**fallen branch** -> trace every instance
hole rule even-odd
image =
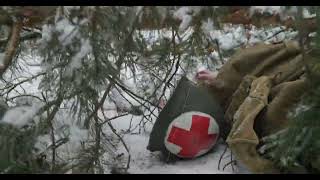
[[[220,167],[221,161],[225,154],[228,148],[228,146],[226,146],[222,154],[219,159],[218,166],[218,170],[220,170]]]

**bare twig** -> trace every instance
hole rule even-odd
[[[57,112],[58,112],[63,99],[62,96],[60,100],[58,103],[57,103],[51,112],[50,114],[48,110],[48,115],[47,120],[49,124],[51,132],[52,149],[52,151],[51,172],[54,173],[55,171],[56,155],[56,143],[54,133],[54,129],[53,124],[52,122]]]
[[[102,107],[105,101],[107,96],[109,93],[111,89],[114,84],[111,82],[110,82],[103,95],[101,99],[95,107],[94,111],[91,113],[85,121],[85,125],[88,129],[89,125],[89,121],[98,111],[100,107]]]
[[[219,59],[222,66],[224,63],[221,51],[219,43],[217,39],[214,40],[214,41],[217,47],[217,51],[219,56]],[[212,40],[211,36],[209,36],[211,40]]]
[[[62,138],[58,140],[57,140],[54,146],[53,144],[52,144],[45,149],[48,150],[52,148],[55,148],[56,149],[69,141],[69,138]]]
[[[131,132],[132,123],[133,117],[133,115],[132,115],[130,120],[129,127],[126,131],[127,132]]]
[[[176,61],[176,66],[175,66],[176,68],[173,74],[170,77],[170,74],[175,64],[176,54],[176,44],[175,39],[176,35],[178,35],[179,34],[175,33],[173,26],[172,29],[172,40],[171,40],[173,47],[173,59],[172,64],[166,74],[163,82],[165,82],[164,87],[158,101],[160,101],[163,96],[164,96],[165,92],[166,89],[168,84],[170,84],[170,82],[176,73],[178,68],[179,68],[180,63],[179,62],[180,59],[178,59],[177,63]],[[162,109],[161,107],[159,108],[158,106],[158,109]],[[180,53],[178,57],[180,58],[180,57]],[[156,92],[155,90],[154,94]],[[168,81],[167,79],[168,77]]]
[[[127,88],[123,85],[116,81],[111,77],[108,78],[108,79],[113,82],[123,90],[126,92],[128,92],[127,94],[131,96],[133,96],[145,102],[147,102],[152,105],[156,107],[160,107],[159,106],[142,97],[136,94]]]
[[[121,117],[129,115],[129,113],[124,113],[126,114],[122,114],[111,118],[109,118],[106,120],[100,123],[99,125],[102,126],[106,123],[108,123],[108,122]],[[103,112],[102,108],[101,111]]]
[[[6,87],[5,87],[1,89],[0,90],[4,90],[10,87],[10,89],[9,89],[4,93],[1,95],[6,94],[8,94],[19,85],[20,85],[26,82],[31,81],[31,80],[36,78],[42,75],[46,74],[46,72],[42,72],[44,73],[40,73],[34,76],[30,77],[15,84],[11,84]]]
[[[121,136],[117,133],[116,129],[112,126],[112,125],[110,121],[108,121],[107,122],[108,119],[105,114],[103,110],[102,112],[103,116],[104,116],[105,120],[111,129],[113,133],[117,136],[125,148],[128,154],[128,159],[126,169],[129,169],[130,167],[131,156],[130,151],[128,147]]]
[[[158,76],[154,71],[153,69],[148,67],[145,65],[141,63],[135,62],[136,64],[141,66],[147,70],[148,70],[148,71],[152,76],[156,78],[160,81],[164,83],[166,82],[166,78],[163,80],[160,78]],[[170,83],[168,84],[172,87],[174,87],[172,83]],[[181,66],[180,67],[181,69]]]
[[[152,112],[154,111],[151,111],[150,107],[149,107],[145,105],[147,101],[144,101],[144,103],[142,103],[132,95],[125,91],[128,95],[138,102],[140,105],[144,107],[156,117],[156,115]],[[116,87],[115,87],[119,93],[126,101],[132,105],[133,108],[133,104],[124,96],[122,94],[118,88]],[[142,115],[142,116],[147,119],[148,119],[144,114],[143,112]]]
[[[160,95],[159,100],[159,102],[164,95],[165,95],[165,91],[166,91],[168,85],[176,74],[179,68],[180,64],[181,55],[179,52],[178,56],[177,61],[175,65],[175,70],[171,76],[169,78],[165,84],[163,90],[162,89],[162,94]],[[173,64],[174,66],[174,62],[176,58],[176,50],[177,52],[175,40],[175,35],[179,35],[176,33],[175,34],[173,27],[172,28],[172,36],[173,50],[174,54],[173,52],[174,59],[173,60]],[[170,74],[173,67],[172,65],[171,68],[169,72],[168,71],[168,75]],[[159,108],[157,109],[163,109],[161,108],[157,107]],[[155,109],[152,111],[153,112]]]
[[[9,98],[5,100],[7,101],[11,101],[17,98],[22,97],[32,97],[37,99],[43,102],[44,102],[46,101],[37,96],[29,94],[21,94],[23,95],[19,95],[12,97]]]
[[[233,166],[232,167],[233,172],[234,171],[233,164],[237,162],[234,160],[233,160],[231,161],[224,165],[226,166],[223,167],[223,170],[229,165]]]
[[[108,76],[108,78],[110,82],[97,106],[96,106],[94,110],[88,117],[85,121],[85,126],[88,127],[89,125],[89,120],[93,117],[94,113],[95,115],[101,106],[102,108],[104,101],[105,103],[106,98],[114,84],[116,84],[119,86],[120,83],[119,83],[111,77]],[[121,53],[116,63],[118,69],[117,72],[116,76],[119,74],[121,66],[123,62],[123,54],[125,54],[125,52]],[[131,36],[135,29],[135,24],[134,24],[131,26],[132,28],[130,32],[126,38],[125,37],[124,43],[127,42],[127,41]],[[139,11],[134,21],[135,23],[142,11]],[[95,58],[93,59],[98,59],[98,54],[94,52],[93,54]],[[93,25],[95,25],[95,21],[93,21]],[[95,30],[95,28],[97,27],[93,26]],[[126,50],[125,48],[124,52]]]
[[[236,160],[233,160],[233,156],[232,152],[230,152],[231,154],[230,153],[231,157],[231,162],[235,162],[233,163],[231,163],[232,170],[234,173],[234,166],[232,165],[236,164]]]
[[[56,143],[55,138],[54,129],[52,121],[49,121],[50,128],[51,130],[51,134],[52,148],[51,169],[51,173],[54,173],[55,171],[56,154]],[[48,115],[49,117],[49,113],[48,111]]]
[[[99,168],[99,174],[103,173],[103,169],[102,167],[99,159],[100,155],[100,151],[101,137],[101,125],[100,127],[99,119],[97,113],[96,113],[94,117],[95,123],[95,147],[94,151],[95,155],[94,158],[95,156],[94,160],[95,158],[95,163]]]
[[[218,170],[220,170],[220,167],[221,161],[226,152],[228,148],[227,146],[226,146],[221,156],[220,157],[218,164]]]
[[[262,41],[266,41],[270,39],[271,39],[281,33],[286,31],[286,29],[282,29],[278,31],[265,39]]]

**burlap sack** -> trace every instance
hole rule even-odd
[[[245,76],[242,81],[241,83],[235,92],[232,96],[230,104],[228,107],[228,108],[225,113],[224,120],[225,121],[224,126],[227,129],[224,131],[222,131],[222,138],[225,139],[226,139],[232,126],[233,122],[233,116],[245,99],[249,94],[251,84],[256,77],[252,76]]]
[[[272,88],[271,93],[269,97],[270,100],[266,109],[266,111],[258,121],[256,122],[260,137],[266,136],[277,132],[287,127],[288,124],[287,117],[288,112],[291,111],[295,104],[299,102],[302,94],[306,91],[307,83],[305,79],[299,79],[294,81],[284,82]]]
[[[253,81],[252,86],[250,92],[234,115],[233,120],[233,125],[228,137],[227,142],[231,150],[235,155],[247,168],[253,172],[257,173],[266,172],[277,172],[270,161],[266,160],[259,156],[256,150],[256,146],[258,145],[259,139],[254,129],[254,123],[257,116],[261,111],[268,103],[268,97],[271,87],[271,79],[266,76],[263,76]]]
[[[272,76],[274,81],[273,84],[276,85],[288,80],[294,80],[303,73],[302,68],[301,69],[303,63],[298,44],[292,42],[286,43],[271,45],[260,44],[256,46],[246,49],[242,49],[235,53],[227,63],[223,66],[218,75],[216,79],[213,83],[211,87],[214,92],[220,99],[220,101],[224,108],[227,109],[229,104],[231,101],[232,94],[236,91],[244,76],[249,75],[258,77],[263,75]]]
[[[255,173],[275,173],[279,172],[272,162],[260,156],[256,149],[261,137],[277,132],[287,126],[287,115],[293,106],[298,102],[306,87],[306,80],[301,78],[304,73],[302,56],[300,53],[298,44],[292,42],[273,45],[260,45],[239,51],[223,66],[211,88],[216,95],[217,93],[225,112],[225,123],[231,127],[225,131],[226,140],[231,150],[239,160],[250,170]]]

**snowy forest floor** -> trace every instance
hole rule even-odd
[[[179,160],[175,162],[171,163],[167,163],[161,160],[161,156],[160,152],[151,152],[146,149],[149,139],[149,135],[153,126],[149,123],[145,125],[145,130],[138,134],[138,130],[134,131],[130,133],[123,133],[123,139],[127,145],[130,151],[131,157],[130,167],[128,172],[134,174],[186,174],[221,174],[244,173],[250,173],[243,166],[239,165],[234,165],[232,170],[232,165],[227,165],[223,171],[223,167],[230,162],[230,151],[228,150],[225,154],[221,161],[220,170],[218,170],[218,166],[220,157],[222,155],[225,148],[225,145],[221,142],[214,147],[212,151],[200,157],[194,159],[186,160]],[[130,115],[113,120],[112,122],[114,127],[118,130],[124,132],[129,129]],[[132,119],[131,126],[132,127],[139,124],[141,117],[136,116]],[[126,153],[125,149],[121,146],[116,154]]]
[[[152,116],[152,123],[140,116],[129,115],[116,118],[111,121],[113,129],[106,124],[104,125],[103,133],[108,137],[101,142],[105,151],[102,158],[104,169],[103,173],[110,173],[114,166],[125,167],[130,153],[130,161],[128,173],[136,174],[140,173],[155,174],[171,173],[172,174],[214,174],[251,173],[242,166],[238,164],[232,167],[230,164],[231,158],[229,149],[225,154],[221,160],[219,170],[218,167],[220,158],[225,149],[225,144],[222,143],[216,144],[212,151],[198,158],[189,160],[179,160],[169,164],[163,161],[159,152],[151,152],[147,150],[150,132],[159,112],[154,112],[154,116]],[[80,142],[91,141],[90,131],[77,126],[76,119],[70,116],[70,103],[66,102],[60,109],[53,123],[54,129],[63,129],[64,125],[69,126],[70,135],[69,136],[70,141],[57,149],[57,154],[64,160],[68,161],[76,156],[81,147]],[[291,39],[298,33],[292,30],[283,32],[284,30],[280,27],[268,29],[260,29],[254,28],[249,32],[251,35],[248,44],[264,41],[273,42]],[[220,30],[210,31],[213,37],[219,37],[220,46],[222,50],[227,50],[232,49],[247,41],[243,27],[229,27],[229,30],[225,32]],[[36,65],[41,63],[40,57],[30,55],[18,61],[21,69],[15,73],[11,74],[6,74],[8,80],[13,79],[11,83],[15,83],[27,78],[43,72],[43,67]],[[41,97],[41,78],[39,77],[18,86],[12,92],[8,98],[16,96],[20,94],[29,94],[35,96]],[[122,98],[119,93],[115,93],[111,90],[110,96],[117,100],[118,104],[116,105],[109,98],[105,101],[104,108],[104,112],[108,119],[122,114],[116,110],[121,106],[128,107],[128,102]],[[3,121],[18,125],[25,122],[19,117],[24,117],[23,113],[18,113],[19,105],[17,109],[13,108],[10,114],[7,114]],[[36,146],[41,152],[46,150],[51,144],[51,139],[49,133],[39,137]],[[125,70],[121,76],[125,76],[125,84],[135,92],[140,90],[135,83],[127,78],[132,75]],[[194,77],[196,70],[205,69],[209,68],[198,59],[193,71],[188,74],[186,74],[190,79]],[[159,34],[155,32],[143,32],[150,44],[159,38]],[[115,134],[114,131],[122,137],[129,150],[129,154],[123,144]],[[123,94],[133,105],[139,105],[128,95],[124,93]],[[180,37],[186,38],[192,34],[191,28]],[[64,138],[64,133],[56,131],[56,139]],[[170,39],[171,31],[164,31],[162,36],[166,36]],[[38,103],[32,103],[36,106],[32,106],[29,113],[33,114]],[[216,50],[211,58],[214,60],[218,57]],[[165,96],[168,98],[171,90],[167,89]],[[99,117],[104,117],[103,113],[99,112]],[[216,64],[211,70],[217,69]],[[273,39],[273,34],[278,34]],[[172,81],[177,81],[176,76]],[[50,156],[48,156],[48,162],[50,162]],[[147,88],[153,90],[151,86]],[[32,66],[28,64],[37,64]],[[50,154],[50,151],[45,152]]]
[[[137,174],[182,174],[186,173],[191,174],[218,174],[223,173],[227,174],[236,173],[249,173],[242,167],[235,166],[233,171],[231,165],[226,166],[223,171],[223,167],[230,162],[230,154],[229,149],[225,154],[221,162],[219,171],[218,168],[219,160],[226,146],[221,142],[214,147],[212,151],[198,158],[189,160],[180,160],[169,164],[161,160],[161,156],[160,152],[151,152],[147,150],[147,147],[151,130],[156,118],[152,118],[152,123],[142,119],[143,116],[126,115],[112,120],[111,122],[113,127],[122,138],[128,147],[131,158],[128,173]],[[67,157],[72,157],[78,150],[79,146],[79,142],[87,136],[86,130],[79,129],[72,121],[67,112],[61,109],[57,118],[56,127],[57,128],[63,124],[70,124],[70,142],[62,146],[58,149],[61,155]],[[110,173],[111,167],[119,165],[122,167],[127,163],[128,157],[128,153],[123,145],[111,130],[109,126],[105,125],[103,131],[108,136],[115,141],[112,148],[109,143],[103,144],[103,146],[109,146],[109,151],[105,152],[103,159],[106,162],[104,168],[104,173]],[[22,87],[32,94],[38,95],[41,93],[38,88],[40,82],[37,77],[34,81],[22,84]],[[48,147],[51,141],[49,135],[39,136],[37,148],[44,150]],[[116,110],[106,110],[105,113],[109,118],[114,117],[119,115]],[[40,67],[31,67],[29,71],[36,73],[40,71]],[[15,116],[23,116],[13,109],[11,114]],[[113,105],[109,100],[106,107],[114,109]],[[112,160],[116,156],[121,156],[116,160]],[[34,63],[34,59],[27,59]],[[23,73],[21,74],[26,76],[29,74]],[[158,112],[153,113],[158,114]]]

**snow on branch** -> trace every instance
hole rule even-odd
[[[7,111],[3,118],[0,122],[3,123],[7,123],[15,126],[19,128],[20,128],[28,124],[34,117],[38,112],[43,105],[41,104],[35,104],[30,107],[31,106],[23,106],[14,108]]]

